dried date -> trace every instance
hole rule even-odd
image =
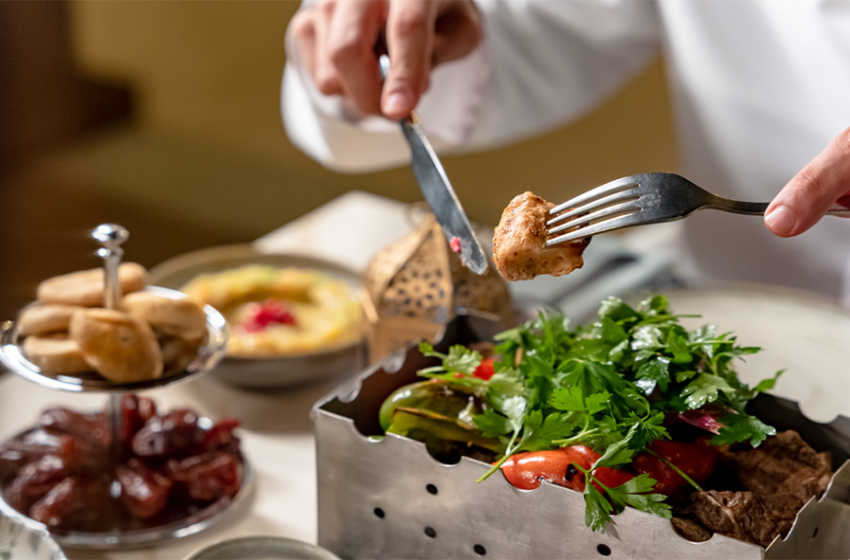
[[[179,409],[170,412],[163,416],[153,416],[134,436],[132,442],[132,449],[135,454],[141,457],[150,458],[182,457],[193,455],[203,451],[203,445],[206,431],[198,425],[199,416],[194,412],[187,409]]]
[[[171,489],[174,484],[170,479],[157,472],[150,470],[136,459],[132,459],[125,465],[121,465],[116,468],[116,476],[121,486],[121,501],[132,515],[138,519],[147,519],[158,515],[167,505]]]
[[[231,498],[238,492],[242,482],[242,465],[229,453],[218,452],[192,457],[182,460],[171,460],[167,462],[165,472],[193,499],[205,502],[215,501],[224,497]]]

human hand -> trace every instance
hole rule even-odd
[[[291,22],[294,38],[302,64],[312,77],[319,91],[326,95],[340,95],[354,102],[361,111],[368,114],[381,114],[394,119],[405,117],[414,109],[420,97],[428,88],[430,71],[439,64],[462,58],[471,52],[481,40],[482,28],[478,12],[471,0],[318,0],[313,7],[300,11]],[[381,77],[377,52],[384,42],[392,62],[386,81]]]
[[[765,212],[764,220],[767,227],[772,233],[781,237],[791,237],[801,234],[816,224],[829,208],[837,202],[850,208],[850,127],[834,139],[820,154],[798,173],[789,182],[772,201]]]

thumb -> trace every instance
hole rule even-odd
[[[789,181],[769,205],[764,216],[765,226],[774,234],[781,237],[791,237],[801,234],[815,225],[832,205],[844,197],[850,195],[850,127],[831,141],[825,149]]]

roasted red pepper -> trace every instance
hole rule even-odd
[[[547,480],[556,484],[581,492],[585,490],[585,475],[575,465],[588,471],[600,456],[589,447],[582,445],[576,445],[553,450],[522,453],[513,455],[500,467],[508,481],[517,488],[529,490],[539,487],[541,480]],[[593,475],[605,486],[611,488],[618,486],[633,478],[630,473],[605,467],[594,470]]]
[[[669,496],[679,488],[689,484],[675,469],[664,461],[669,461],[699,485],[705,484],[714,469],[719,452],[709,444],[700,442],[688,443],[664,440],[656,440],[647,448],[659,456],[644,452],[637,454],[633,460],[632,467],[637,473],[646,473],[657,481],[653,491]]]

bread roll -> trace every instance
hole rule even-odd
[[[160,334],[180,337],[189,340],[203,338],[206,333],[206,316],[201,305],[193,300],[186,298],[177,300],[146,292],[137,292],[125,296],[121,302],[121,307],[131,315],[137,318],[148,322]]]
[[[162,354],[152,328],[145,322],[120,311],[104,309],[85,309],[75,312],[69,326],[70,337],[78,343],[87,362],[101,375],[114,382],[120,383],[135,382],[159,378],[163,371]]]
[[[62,374],[74,374],[92,370],[91,366],[86,362],[80,347],[76,341],[70,339],[65,335],[55,335],[51,336],[28,336],[25,340],[23,346],[24,353],[28,359],[45,373]]]
[[[62,304],[92,307],[104,305],[104,268],[97,268],[54,277],[44,281],[39,285],[37,293],[38,300],[44,304]],[[147,283],[147,270],[137,263],[123,263],[119,266],[118,275],[122,294],[126,294],[144,289]]]
[[[18,320],[19,333],[23,336],[34,335],[40,335],[50,333],[67,331],[73,313],[82,308],[79,306],[74,306],[58,304],[51,304],[47,305],[37,305],[26,308],[21,314]]]

